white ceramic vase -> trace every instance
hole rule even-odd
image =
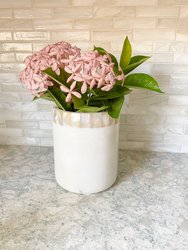
[[[107,189],[113,185],[117,177],[118,163],[118,146],[119,124],[118,120],[112,119],[106,112],[94,113],[79,113],[63,111],[57,108],[54,108],[53,113],[53,127],[54,149],[55,174],[57,183],[66,190],[76,193],[87,194],[96,193]]]

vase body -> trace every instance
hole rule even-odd
[[[76,193],[87,194],[96,193],[107,189],[113,185],[117,177],[118,163],[118,146],[119,124],[117,120],[110,118],[107,112],[93,113],[79,113],[63,111],[57,108],[54,108],[53,113],[53,127],[54,149],[55,176],[58,184],[66,190]]]

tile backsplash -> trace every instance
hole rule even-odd
[[[136,90],[129,96],[128,105],[124,105],[121,118],[120,135],[120,148],[140,150],[177,152],[188,152],[188,0],[71,0],[0,0],[0,144],[19,144],[47,146],[52,145],[52,135],[51,116],[52,104],[42,100],[31,102],[32,98],[20,84],[17,73],[23,68],[23,59],[28,55],[50,43],[62,40],[75,44],[86,51],[92,49],[94,45],[103,47],[119,57],[124,38],[127,34],[132,43],[134,54],[152,55],[151,59],[134,72],[145,72],[155,76],[165,94],[152,93],[145,90]]]

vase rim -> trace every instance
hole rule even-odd
[[[107,114],[108,112],[107,111],[93,112],[77,112],[71,111],[63,110],[57,107],[53,107],[53,109],[56,109],[61,112],[67,113],[78,114],[83,114],[81,115],[86,114]]]

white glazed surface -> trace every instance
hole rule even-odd
[[[110,187],[115,181],[117,177],[118,155],[118,143],[119,123],[104,127],[96,128],[82,128],[60,125],[53,122],[54,148],[55,174],[58,184],[68,191],[86,194],[94,193],[102,191]]]

